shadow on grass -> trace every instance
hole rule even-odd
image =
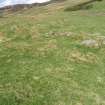
[[[74,11],[83,10],[87,10],[92,8],[93,6],[93,4],[88,4],[90,5],[86,5],[80,6],[82,5],[77,5],[72,7],[68,7],[63,11]]]

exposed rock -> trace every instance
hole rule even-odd
[[[81,42],[81,45],[83,45],[87,47],[99,47],[99,43],[95,40],[91,39],[87,40],[85,40]]]

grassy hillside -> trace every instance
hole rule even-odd
[[[82,10],[71,12],[73,11],[65,11],[63,10],[73,3],[77,3],[77,0],[71,1],[66,1],[61,3],[55,4],[51,4],[47,6],[39,7],[14,13],[9,15],[5,15],[4,18],[0,18],[0,105],[105,105],[105,22],[105,1],[99,3],[95,2],[93,8],[86,10]],[[90,41],[91,43],[86,44],[86,41]]]

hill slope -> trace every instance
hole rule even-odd
[[[61,3],[56,4],[56,3],[41,7],[34,8],[28,9],[30,10],[25,10],[8,15],[7,14],[4,18],[0,18],[0,105],[105,105],[105,44],[105,23],[104,25],[105,17],[105,1],[98,3],[97,1],[92,8],[88,10],[82,10],[71,12],[64,11],[64,9],[73,4],[78,2],[76,1],[66,1]]]
[[[25,0],[4,0],[0,2],[0,7],[9,6],[10,5],[23,4],[28,4],[37,3],[41,3],[49,1],[50,0],[27,0],[29,1]]]

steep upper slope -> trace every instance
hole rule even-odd
[[[50,0],[4,0],[0,2],[0,7],[9,6],[10,5],[23,4],[28,4],[37,3],[41,3],[49,1]]]

